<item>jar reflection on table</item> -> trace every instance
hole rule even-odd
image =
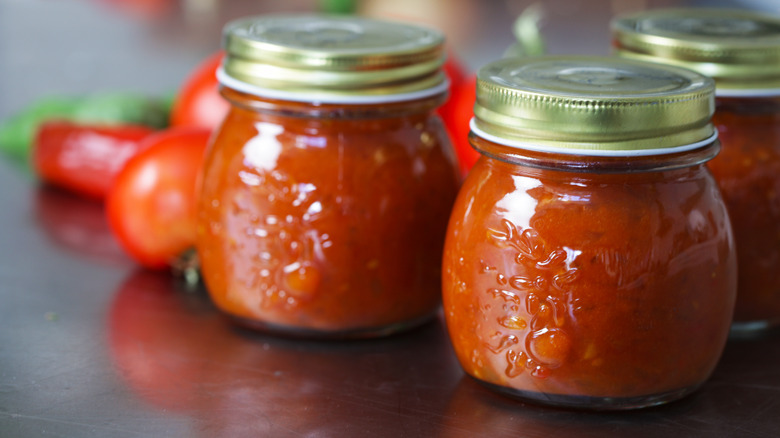
[[[406,426],[427,436],[436,436],[437,424],[419,416],[420,411],[442,412],[447,402],[440,394],[457,384],[461,371],[453,360],[441,324],[431,323],[411,333],[365,342],[326,342],[283,339],[243,329],[232,324],[214,307],[203,290],[187,290],[167,273],[139,270],[130,275],[120,286],[111,303],[107,328],[110,355],[117,375],[133,395],[150,407],[191,419],[191,436],[230,437],[251,434],[262,436],[282,436],[294,432],[304,435],[342,436],[352,429],[397,431],[402,436],[398,419],[403,418]],[[387,416],[389,405],[394,415]]]
[[[432,113],[445,97],[446,85],[441,69],[443,36],[427,29],[355,18],[304,16],[270,16],[239,21],[227,27],[227,57],[220,77],[224,96],[233,104],[207,155],[201,190],[198,247],[205,282],[217,306],[242,324],[267,330],[312,337],[371,337],[407,329],[430,319],[440,303],[440,263],[446,222],[459,182],[451,147],[440,119]],[[282,53],[255,48],[252,42],[263,41]],[[266,69],[251,70],[262,62],[278,63]],[[364,65],[379,66],[362,71]]]
[[[445,248],[443,284],[445,314],[453,345],[465,372],[494,389],[522,399],[546,404],[597,409],[626,409],[658,404],[682,397],[699,387],[711,374],[724,347],[733,310],[736,282],[736,258],[728,216],[715,180],[703,163],[715,156],[719,148],[710,119],[713,103],[712,80],[685,70],[607,58],[552,57],[494,62],[480,70],[471,139],[473,146],[483,154],[464,183],[453,210]]]
[[[713,120],[719,132],[722,145],[722,152],[708,164],[719,184],[728,208],[736,240],[739,272],[738,293],[732,330],[733,334],[751,334],[780,322],[780,18],[741,10],[679,9],[660,9],[615,18],[612,25],[617,52],[620,56],[682,66],[712,77],[716,80],[717,105]]]
[[[256,432],[283,429],[315,430],[323,420],[321,410],[312,409],[307,415],[301,415],[300,406],[325,406],[331,393],[320,385],[337,365],[344,369],[344,362],[332,364],[333,360],[315,352],[309,355],[284,343],[272,344],[274,340],[252,339],[233,329],[215,309],[203,291],[187,291],[177,286],[169,274],[149,271],[135,271],[120,287],[112,303],[109,319],[109,342],[113,361],[118,374],[134,395],[155,408],[187,415],[196,419],[197,430],[209,430],[207,437],[232,436],[225,431],[254,427]],[[302,363],[316,366],[319,372],[301,373]],[[303,357],[316,358],[316,362],[309,362]],[[191,436],[202,436],[194,432]]]
[[[203,408],[214,379],[225,374],[223,359],[234,348],[237,341],[217,313],[203,290],[189,291],[167,272],[140,269],[130,273],[115,293],[108,315],[108,342],[115,369],[134,394],[156,407],[177,412],[187,412]]]

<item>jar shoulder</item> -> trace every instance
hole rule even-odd
[[[670,249],[678,251],[685,245],[693,245],[705,238],[726,243],[731,240],[729,220],[719,188],[708,169],[702,165],[669,171],[614,174],[563,172],[517,166],[483,157],[465,181],[453,211],[451,226],[470,236],[474,245],[485,236],[505,235],[511,227],[517,235],[532,232],[556,248],[566,247],[588,252],[641,247],[644,251],[662,241]]]

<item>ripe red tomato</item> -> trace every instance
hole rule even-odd
[[[125,250],[137,261],[144,266],[155,269],[165,268],[175,262],[179,255],[194,245],[196,230],[196,182],[211,131],[203,128],[182,127],[168,129],[146,138],[142,152],[130,159],[117,176],[107,199],[107,212],[110,226]]]
[[[450,82],[450,88],[458,86],[466,80],[467,80],[468,76],[467,70],[457,56],[451,50],[448,51],[446,60],[443,66],[444,73],[448,78]]]
[[[445,122],[446,125],[452,118],[451,114],[453,113],[455,105],[453,99],[452,100],[453,91],[461,85],[467,77],[467,73],[462,64],[450,51],[442,68],[449,81],[449,95],[447,100],[438,110],[439,114]]]
[[[108,4],[120,11],[132,16],[150,20],[160,19],[169,15],[175,11],[175,0],[103,0],[103,2]]]
[[[104,198],[108,192],[115,176],[127,161],[141,149],[142,140],[149,136],[153,131],[148,127],[132,125],[116,126],[103,126],[81,125],[63,121],[51,121],[41,125],[36,134],[33,145],[33,165],[40,178],[50,183],[87,196],[100,199]]]
[[[475,93],[476,79],[475,75],[469,73],[457,56],[450,50],[443,68],[445,73],[450,81],[448,100],[439,108],[438,113],[442,118],[454,147],[462,175],[465,176],[479,157],[479,153],[473,149],[468,141],[469,125],[473,112],[473,108],[476,98]]]
[[[229,109],[229,104],[219,93],[216,72],[220,65],[224,54],[220,51],[203,60],[190,74],[177,94],[172,107],[170,122],[171,126],[194,126],[213,129],[219,125]]]
[[[481,155],[472,148],[468,140],[470,129],[469,124],[473,114],[473,108],[476,101],[476,77],[472,75],[457,85],[451,88],[450,96],[446,106],[442,107],[440,113],[453,143],[462,175],[465,176]]]

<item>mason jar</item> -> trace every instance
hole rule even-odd
[[[716,83],[716,109],[712,120],[719,132],[722,152],[708,164],[719,184],[729,211],[736,239],[739,274],[738,293],[732,330],[735,335],[751,335],[780,324],[780,18],[742,10],[700,9],[660,9],[617,18],[612,23],[615,47],[619,56],[675,65],[695,70],[714,79]]]
[[[441,121],[434,111],[445,100],[447,84],[442,71],[444,37],[439,32],[417,26],[352,17],[304,15],[271,15],[243,19],[227,24],[224,33],[225,60],[218,74],[222,95],[232,104],[208,151],[200,189],[197,249],[207,290],[218,308],[242,325],[283,334],[310,337],[373,337],[408,329],[429,320],[440,306],[440,263],[447,220],[459,183],[455,157]]]
[[[455,353],[467,374],[496,391],[534,403],[591,409],[629,409],[665,403],[694,391],[710,376],[724,348],[733,311],[736,289],[736,255],[728,214],[717,185],[706,164],[719,150],[716,131],[710,121],[714,106],[713,81],[689,70],[615,58],[550,57],[497,60],[479,69],[470,140],[481,156],[460,190],[449,223],[443,259],[443,299],[446,322]]]

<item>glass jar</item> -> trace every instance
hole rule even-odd
[[[551,405],[595,409],[627,409],[659,404],[682,397],[698,388],[712,373],[727,339],[736,294],[736,256],[728,216],[717,185],[704,163],[716,155],[719,147],[710,118],[713,108],[713,82],[688,70],[614,58],[584,57],[505,59],[484,66],[478,73],[476,105],[470,140],[482,155],[460,190],[449,224],[443,263],[443,293],[446,322],[457,357],[467,373],[493,389],[524,400]]]
[[[440,304],[440,263],[447,220],[459,183],[455,159],[441,120],[433,113],[446,96],[446,81],[441,71],[443,38],[440,33],[419,27],[355,18],[290,15],[254,17],[229,24],[225,31],[226,58],[218,75],[224,96],[232,105],[209,150],[201,183],[197,247],[205,283],[216,306],[242,325],[286,334],[310,337],[373,337],[409,328],[431,319]]]
[[[736,335],[756,334],[763,329],[780,324],[780,18],[744,11],[724,9],[662,9],[616,18],[612,25],[617,51],[620,56],[682,66],[712,77],[716,82],[716,110],[712,120],[720,133],[722,152],[708,164],[720,186],[729,211],[736,241],[739,271],[738,294],[732,331]]]

